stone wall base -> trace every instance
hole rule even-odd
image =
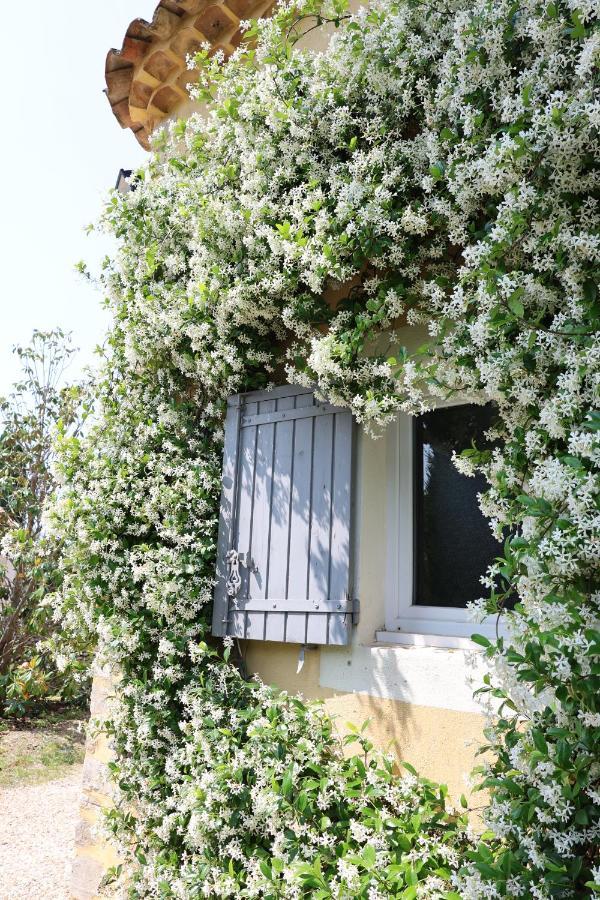
[[[104,810],[111,806],[112,800],[107,764],[113,757],[106,735],[98,734],[87,739],[82,781],[82,793],[75,842],[75,855],[72,865],[70,893],[73,900],[93,900],[101,896],[107,896],[106,892],[99,893],[102,880],[108,870],[118,863],[118,858],[113,848],[105,841],[100,833]],[[92,720],[102,718],[105,712],[107,699],[114,691],[114,679],[105,672],[94,675],[92,689],[90,715]]]

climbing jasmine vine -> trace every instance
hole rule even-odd
[[[599,545],[600,379],[598,273],[600,259],[598,5],[594,0],[463,0],[378,0],[350,16],[341,0],[323,5],[282,4],[271,19],[248,26],[252,49],[239,49],[225,65],[202,52],[196,96],[208,110],[162,131],[130,194],[110,198],[101,224],[119,239],[119,250],[102,275],[114,319],[97,388],[97,423],[84,438],[63,438],[52,524],[65,546],[61,588],[53,600],[65,635],[95,634],[99,653],[121,676],[107,725],[115,751],[113,773],[118,802],[107,818],[123,858],[122,879],[132,897],[497,898],[600,897],[600,616]],[[491,667],[482,688],[494,701],[479,783],[489,791],[484,833],[476,836],[448,803],[445,791],[410,772],[400,778],[394,759],[376,752],[360,729],[345,740],[360,752],[346,756],[322,707],[243,679],[225,649],[209,638],[226,396],[287,380],[315,386],[322,396],[348,407],[367,430],[384,429],[399,411],[418,413],[453,395],[497,406],[493,451],[468,447],[455,461],[465,474],[481,471],[490,483],[480,506],[504,544],[504,554],[482,578],[482,596],[472,613],[503,615],[510,639],[476,637]],[[302,50],[301,32],[327,23],[337,27],[326,52]],[[400,326],[425,325],[430,340],[414,354],[402,346]]]

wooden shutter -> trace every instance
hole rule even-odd
[[[354,613],[350,580],[350,536],[353,424],[350,411],[316,401],[312,390],[285,385],[268,392],[261,391],[230,397],[227,410],[213,629],[215,635],[306,644],[347,644]]]

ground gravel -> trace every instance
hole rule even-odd
[[[66,900],[69,896],[68,886],[81,787],[81,766],[75,765],[66,777],[42,783],[0,788],[0,900]]]

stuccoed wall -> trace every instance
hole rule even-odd
[[[420,679],[428,679],[428,662],[441,670],[457,656],[461,664],[463,651],[428,648],[426,654],[419,648],[363,648],[373,655],[368,663],[354,650],[354,660],[347,667],[347,689],[326,686],[328,668],[326,660],[338,652],[325,649],[308,652],[302,672],[296,675],[297,650],[280,645],[261,645],[253,641],[247,656],[249,670],[260,674],[263,680],[295,693],[299,692],[308,697],[322,698],[328,711],[336,717],[340,734],[347,733],[347,722],[359,724],[369,718],[369,735],[377,746],[383,748],[391,747],[399,758],[411,762],[423,775],[447,783],[452,797],[458,799],[462,793],[468,794],[466,779],[475,762],[475,751],[482,742],[483,719],[480,713],[463,709],[433,707],[375,695],[351,686],[368,672],[372,674],[383,654],[390,655],[399,674],[406,673],[407,665],[413,667],[416,662],[421,668]],[[448,692],[452,691],[452,679],[448,678]]]

